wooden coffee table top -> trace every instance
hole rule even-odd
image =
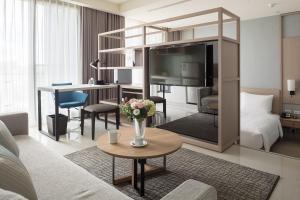
[[[130,145],[130,141],[132,141],[135,133],[133,127],[121,127],[118,131],[120,134],[117,144],[109,144],[108,134],[105,134],[99,137],[97,144],[98,148],[104,152],[113,156],[124,158],[136,159],[151,158],[159,157],[170,154],[180,149],[182,145],[182,141],[181,137],[177,134],[166,130],[155,128],[146,128],[145,133],[145,138],[148,143],[146,147],[135,148]]]

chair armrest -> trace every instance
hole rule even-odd
[[[211,186],[201,182],[194,180],[191,179],[184,182],[160,200],[180,200],[184,199],[189,200],[217,200],[217,192],[215,188]]]
[[[6,114],[0,114],[0,120],[3,121],[10,131],[12,135],[28,135],[29,130],[28,125],[28,114],[26,113],[8,113]]]

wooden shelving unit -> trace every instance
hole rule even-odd
[[[143,86],[138,88],[128,88],[124,87],[125,92],[140,95],[144,98],[149,98],[150,94],[149,71],[149,49],[154,47],[167,46],[188,43],[198,43],[212,41],[216,41],[218,44],[218,102],[219,114],[218,127],[218,144],[214,144],[190,138],[184,137],[185,142],[221,152],[228,148],[239,139],[240,121],[239,107],[240,87],[240,73],[239,69],[240,61],[239,57],[240,39],[240,17],[221,7],[166,19],[164,19],[136,26],[120,29],[98,34],[98,47],[101,47],[101,42],[102,38],[119,41],[122,45],[121,48],[107,49],[98,48],[98,55],[110,53],[117,54],[126,54],[126,50],[133,50],[142,54],[139,63],[135,63],[139,68],[143,70]],[[173,41],[169,41],[168,34],[177,31],[185,31],[192,30],[192,39]],[[197,36],[194,34],[196,27],[216,26],[217,30],[217,34],[210,36]],[[161,33],[164,39],[162,43],[151,44],[147,43],[147,36]],[[228,23],[235,23],[235,37],[230,37],[224,34],[224,26]],[[181,20],[192,19],[195,23],[182,26],[169,26],[170,22],[174,22]],[[141,38],[141,43],[137,46],[125,46],[126,40],[133,38]],[[194,17],[204,16],[207,15],[214,15],[217,19],[212,19],[208,17],[212,21],[196,21]],[[109,69],[135,69],[135,67],[127,66],[117,66],[119,67],[100,68],[100,70]],[[126,35],[126,32],[134,29],[139,29],[142,33],[130,35]]]

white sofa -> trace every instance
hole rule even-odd
[[[60,155],[53,152],[28,135],[28,117],[26,113],[14,113],[16,114],[0,115],[0,119],[5,123],[14,136],[20,150],[20,158],[27,169],[32,179],[39,200],[54,200],[58,199],[79,200],[90,200],[94,199],[111,200],[129,200],[130,198],[105,182],[97,178],[82,168]],[[216,190],[212,187],[194,180],[193,181],[189,180],[184,183],[173,191],[163,198],[163,200],[171,200],[182,199],[183,195],[185,196],[185,200],[217,200],[217,195]]]

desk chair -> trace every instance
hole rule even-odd
[[[82,106],[84,106],[87,100],[88,94],[82,92],[72,91],[70,92],[60,92],[59,95],[58,103],[60,108],[64,109],[68,109],[68,120],[70,120],[70,108],[74,108]],[[59,86],[72,85],[72,83],[53,83],[52,86]]]
[[[119,129],[120,121],[120,111],[119,106],[106,104],[100,103],[101,104],[97,104],[86,106],[85,108],[81,109],[81,135],[83,135],[84,131],[84,117],[85,113],[87,113],[91,114],[92,135],[92,140],[96,139],[95,138],[95,119],[98,114],[104,114],[105,116],[105,129],[107,129],[108,119],[108,114],[111,113],[115,113],[116,121],[116,129]]]
[[[162,97],[158,96],[150,96],[149,100],[153,101],[155,104],[162,103],[163,105],[163,109],[164,117],[166,120],[166,99]]]

